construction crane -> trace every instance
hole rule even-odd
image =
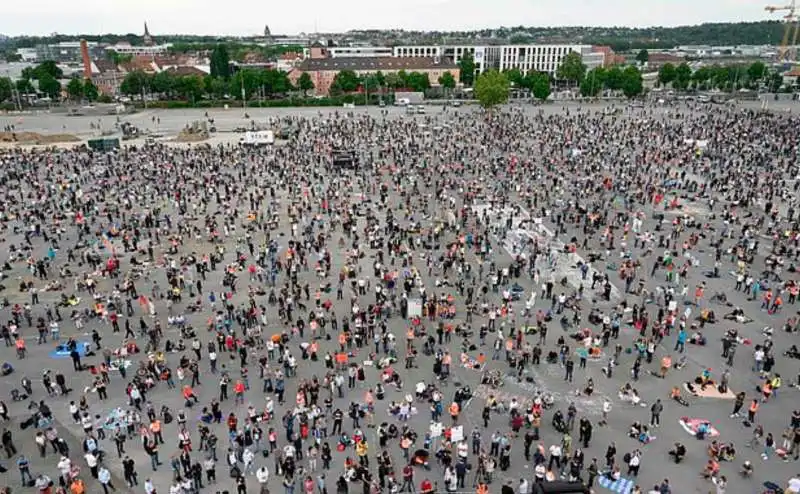
[[[780,62],[793,61],[797,60],[796,46],[800,29],[798,22],[796,0],[791,0],[790,5],[780,6],[766,6],[765,10],[771,13],[780,12],[786,12],[786,15],[783,17],[785,26],[782,41],[778,53],[778,59]],[[791,40],[791,46],[789,43]]]

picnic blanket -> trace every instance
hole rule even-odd
[[[604,474],[598,477],[597,481],[600,486],[618,494],[630,494],[636,484],[633,480],[622,477],[618,480],[613,480]]]

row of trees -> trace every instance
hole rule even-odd
[[[93,84],[91,80],[83,80],[75,78],[70,80],[66,87],[67,95],[71,101],[80,101],[85,100],[91,102],[97,101],[100,95],[97,87]],[[36,91],[30,79],[23,78],[18,80],[14,83],[9,77],[0,77],[0,102],[11,101],[15,90],[21,95],[35,94]],[[62,91],[62,86],[60,82],[49,75],[38,78],[39,91],[54,100],[60,99]]]
[[[763,62],[757,61],[749,65],[711,66],[705,66],[693,71],[686,63],[675,65],[668,63],[663,65],[658,71],[658,83],[663,86],[669,86],[677,90],[695,89],[704,90],[717,89],[727,91],[739,90],[744,88],[756,90],[764,84],[773,92],[777,92],[783,84],[783,77],[778,73],[769,73],[766,66]]]
[[[586,67],[582,62],[579,54],[569,54],[557,70],[556,77],[568,84],[577,84],[582,95],[586,97],[595,97],[604,89],[620,91],[630,98],[641,95],[643,91],[643,81],[641,72],[636,66],[605,68],[599,67],[587,72]],[[488,71],[480,75],[474,84],[474,95],[485,108],[505,103],[508,99],[511,86],[530,90],[532,95],[539,100],[546,100],[551,93],[551,83],[549,74],[531,71],[523,75],[519,70],[514,69],[504,72]]]
[[[285,72],[272,69],[263,70],[251,69],[244,69],[226,78],[222,76],[179,75],[165,70],[155,74],[149,74],[142,71],[134,71],[127,74],[121,84],[120,89],[121,93],[131,96],[140,96],[144,94],[156,94],[168,99],[182,99],[194,101],[207,96],[219,99],[230,97],[238,99],[249,98],[259,95],[265,97],[282,94],[295,89]],[[298,89],[307,91],[315,87],[307,74],[303,74],[298,82]]]
[[[344,93],[356,91],[360,88],[366,91],[377,91],[403,89],[409,89],[413,91],[423,92],[431,87],[429,76],[419,72],[408,72],[404,70],[385,74],[381,71],[360,76],[350,69],[338,72],[330,88],[331,95],[335,96]],[[446,72],[436,81],[447,90],[452,90],[456,85],[456,79],[451,73]],[[298,82],[298,87],[302,81],[302,77]]]

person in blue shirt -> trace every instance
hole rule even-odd
[[[27,485],[34,482],[34,480],[30,473],[29,468],[29,460],[22,454],[17,460],[17,465],[19,469],[23,485]]]

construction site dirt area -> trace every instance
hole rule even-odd
[[[0,143],[12,144],[35,145],[43,145],[61,143],[81,142],[80,138],[72,134],[59,133],[57,134],[42,134],[35,132],[26,132],[0,132]]]

